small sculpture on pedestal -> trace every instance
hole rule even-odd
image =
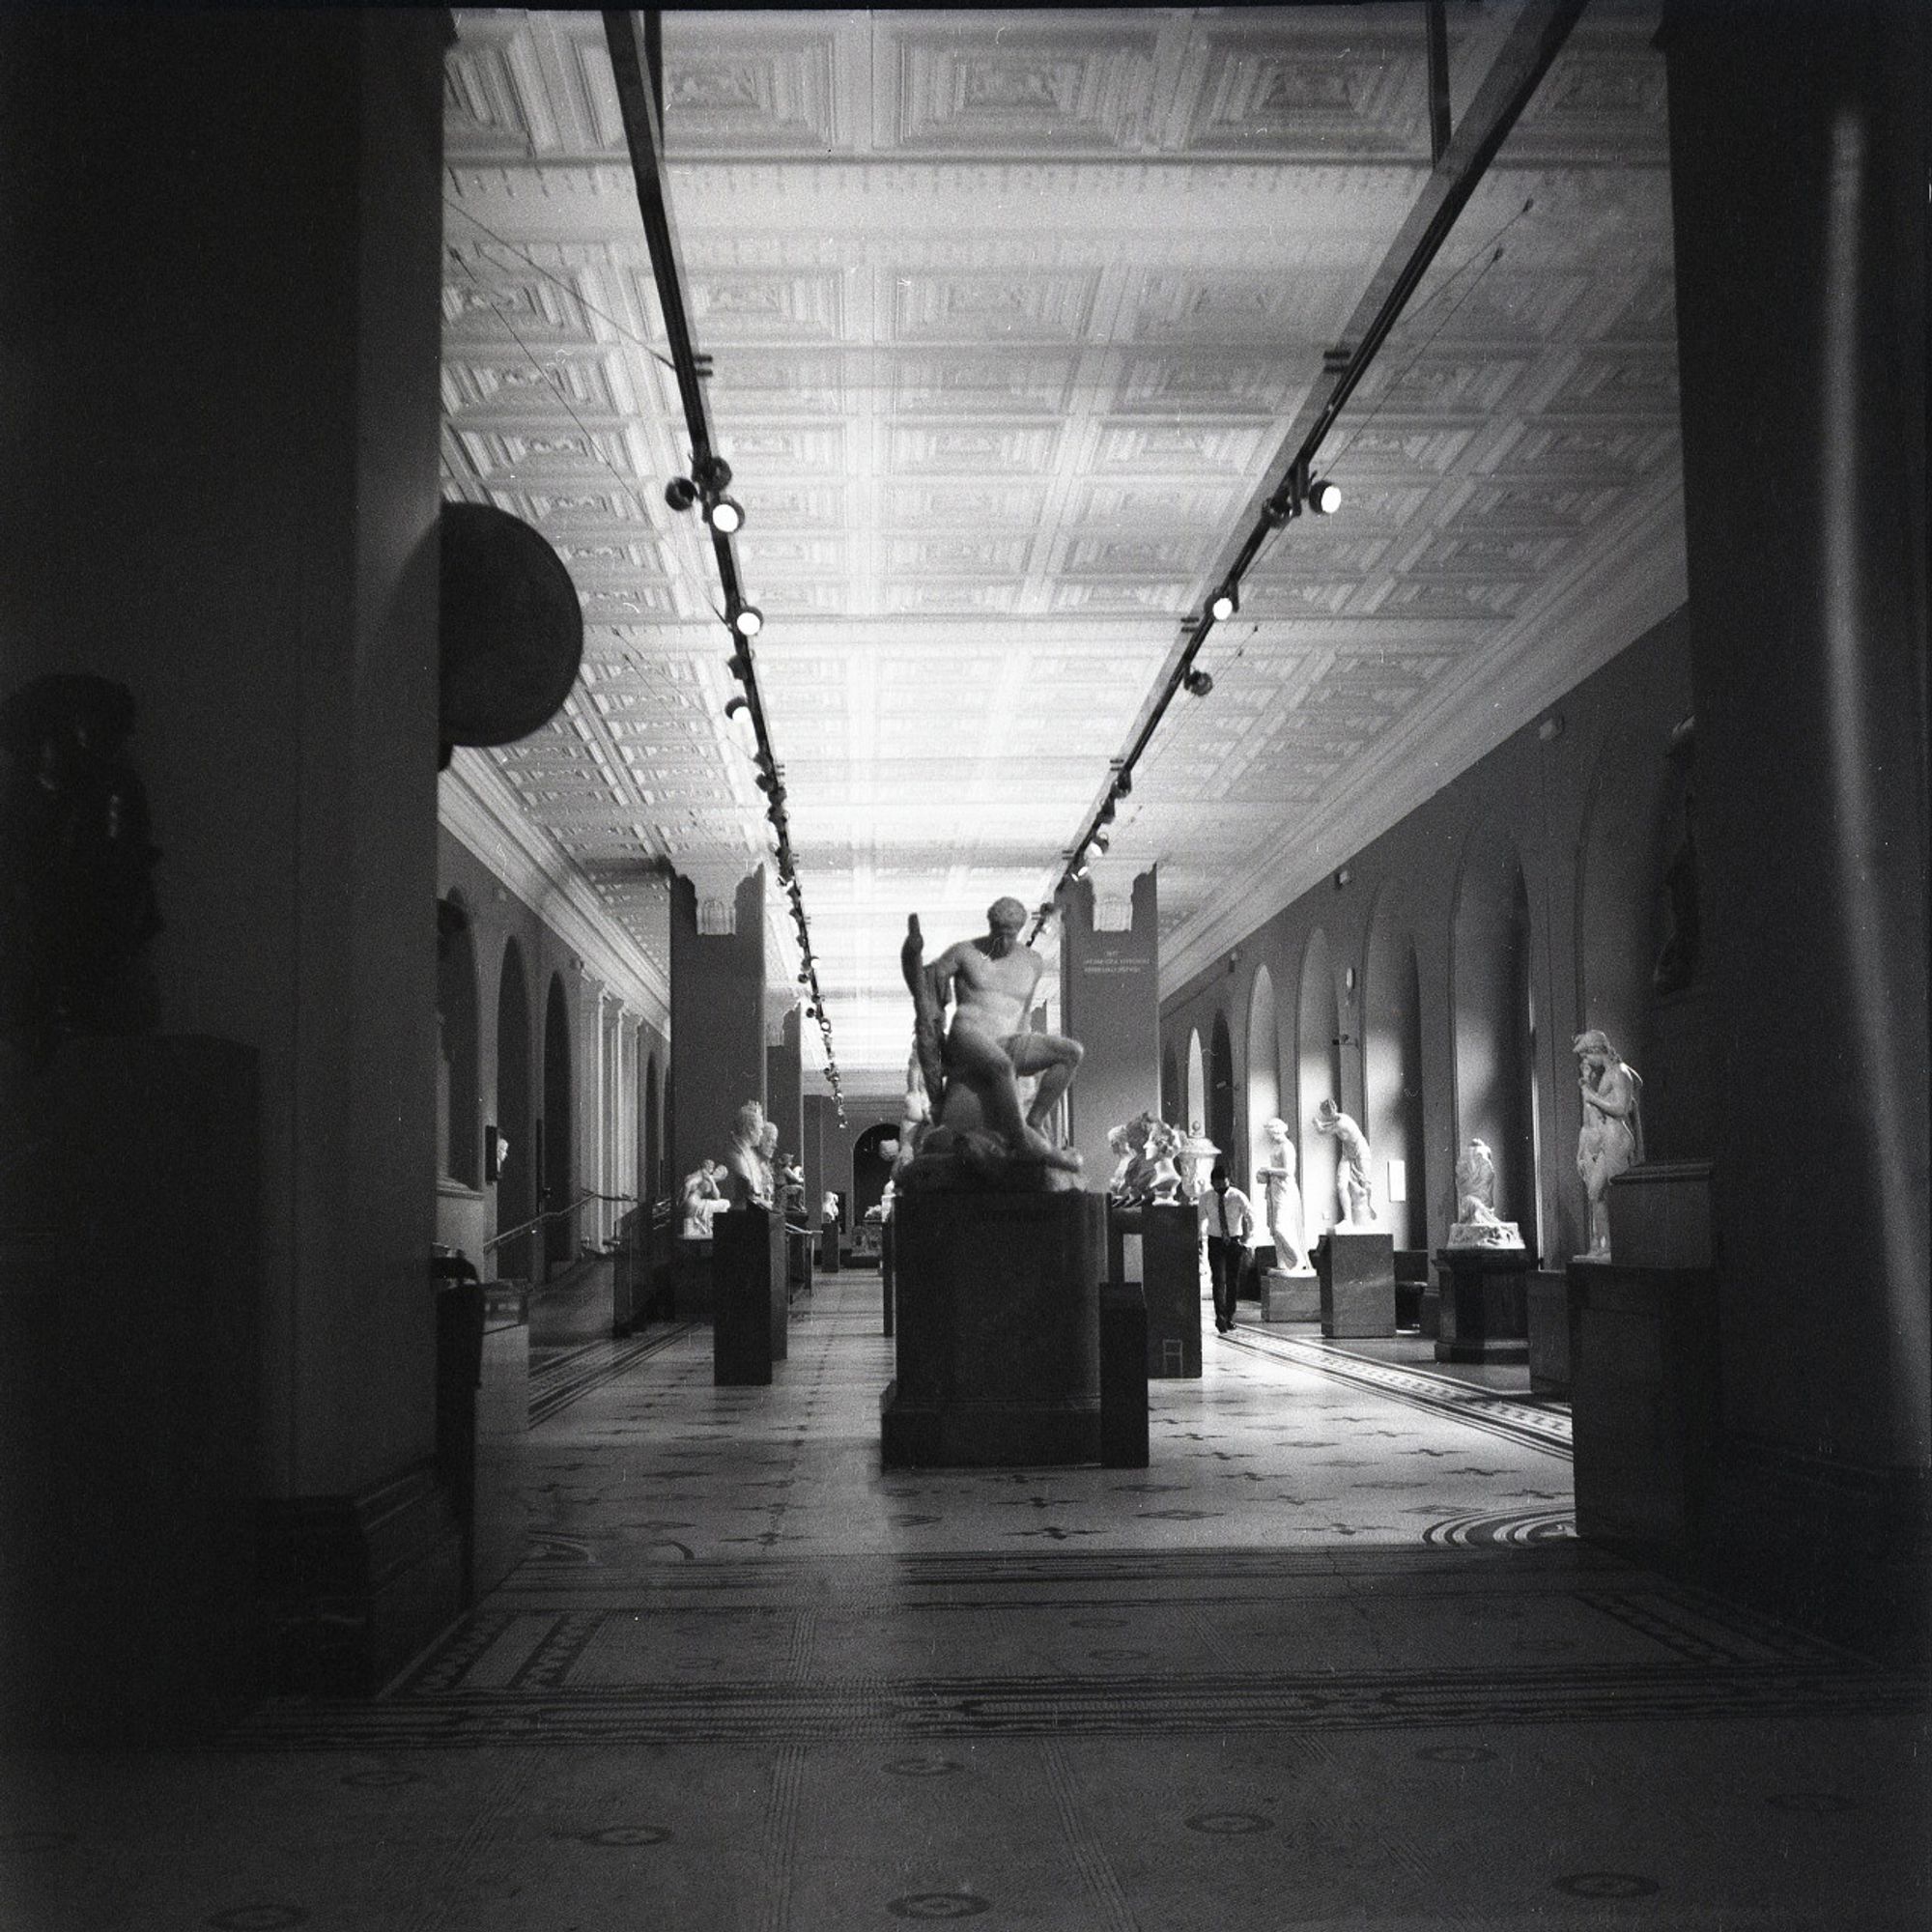
[[[777,1123],[768,1119],[759,1141],[758,1154],[763,1176],[764,1197],[767,1205],[776,1205],[779,1199],[778,1182],[778,1156],[779,1129]]]
[[[727,1206],[719,1180],[725,1171],[717,1163],[707,1158],[683,1180],[681,1236],[687,1239],[706,1239],[712,1236],[712,1219]]]
[[[1198,1201],[1208,1184],[1208,1168],[1221,1151],[1205,1133],[1199,1122],[1193,1122],[1184,1138],[1179,1138],[1175,1155],[1181,1200],[1191,1203]]]
[[[1297,1178],[1297,1158],[1287,1122],[1277,1118],[1265,1122],[1263,1131],[1267,1152],[1266,1162],[1256,1169],[1256,1178],[1264,1183],[1266,1224],[1274,1245],[1276,1270],[1287,1275],[1312,1275],[1314,1271],[1306,1247],[1302,1198]]]
[[[909,1057],[897,1141],[881,1150],[891,1153],[895,1179],[916,1158],[922,1141],[931,1122],[931,1103],[917,1051]]]
[[[767,1124],[761,1103],[754,1100],[746,1102],[735,1116],[732,1139],[727,1149],[724,1164],[724,1183],[728,1206],[772,1206],[771,1176],[763,1154]]]
[[[1117,1163],[1110,1178],[1107,1190],[1111,1199],[1122,1205],[1132,1205],[1134,1199],[1129,1180],[1136,1167],[1144,1158],[1145,1129],[1143,1116],[1110,1128],[1108,1135],[1109,1149],[1117,1157]]]
[[[1458,1202],[1457,1215],[1446,1244],[1451,1248],[1480,1247],[1520,1249],[1523,1245],[1517,1224],[1500,1220],[1495,1213],[1496,1180],[1493,1158],[1486,1141],[1471,1137],[1455,1166],[1455,1183]]]
[[[1189,1198],[1176,1159],[1182,1141],[1179,1130],[1170,1123],[1149,1117],[1150,1122],[1144,1146],[1147,1169],[1143,1183],[1145,1200],[1151,1205],[1176,1205]]]
[[[1583,1115],[1576,1162],[1588,1201],[1589,1248],[1583,1260],[1611,1260],[1607,1201],[1608,1183],[1641,1158],[1640,1078],[1629,1065],[1621,1061],[1603,1031],[1592,1029],[1577,1036],[1572,1047],[1577,1062]]]
[[[1028,912],[1017,900],[1005,896],[989,907],[987,934],[951,947],[927,966],[918,917],[910,916],[900,965],[915,1005],[915,1052],[932,1106],[932,1123],[922,1136],[918,1151],[899,1177],[899,1191],[961,1184],[1021,1189],[1073,1189],[1081,1163],[1077,1151],[1054,1145],[1042,1130],[1083,1058],[1078,1042],[1028,1027],[1032,1002],[1043,969],[1037,956],[1019,941]],[[1039,1082],[1031,1105],[1022,1112],[1018,1082],[1036,1074]],[[950,1026],[942,1025],[949,1001],[954,1005]]]
[[[1354,1120],[1338,1109],[1331,1098],[1324,1097],[1319,1104],[1312,1121],[1316,1130],[1337,1141],[1337,1196],[1340,1214],[1337,1231],[1378,1229],[1370,1177],[1372,1154],[1369,1143]]]

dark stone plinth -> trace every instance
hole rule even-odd
[[[810,1236],[800,1231],[788,1234],[788,1288],[793,1294],[812,1293],[814,1285],[814,1243]]]
[[[773,1364],[785,1356],[788,1316],[782,1222],[762,1207],[744,1206],[717,1215],[713,1223],[712,1259],[714,1312],[714,1383],[726,1386],[764,1385],[772,1381]]]
[[[1024,1193],[927,1192],[898,1199],[894,1219],[897,1376],[882,1399],[882,1454],[884,1466],[1034,1466],[1098,1462],[1101,1450],[1098,1284],[1105,1254],[1105,1202],[1097,1192]]]
[[[1430,1252],[1426,1249],[1406,1249],[1396,1248],[1393,1257],[1396,1291],[1396,1320],[1399,1330],[1416,1329],[1420,1327],[1422,1298],[1432,1284]]]
[[[1202,1308],[1197,1217],[1193,1208],[1178,1205],[1154,1205],[1136,1209],[1118,1210],[1123,1236],[1139,1235],[1147,1328],[1146,1372],[1151,1378],[1199,1378],[1202,1374]]]
[[[895,1257],[892,1222],[888,1221],[881,1230],[880,1244],[880,1260],[882,1305],[882,1335],[892,1337],[895,1333]]]
[[[709,1321],[714,1313],[712,1256],[714,1242],[709,1238],[680,1238],[675,1242],[671,1263],[671,1295],[673,1317],[679,1321]]]
[[[1440,1315],[1434,1357],[1444,1362],[1527,1363],[1529,1350],[1525,1284],[1536,1258],[1523,1249],[1481,1248],[1444,1248],[1435,1252]]]
[[[1322,1335],[1331,1339],[1392,1337],[1396,1330],[1393,1239],[1387,1233],[1332,1230],[1318,1242],[1313,1256],[1320,1282],[1320,1309]]]
[[[1529,1363],[1532,1393],[1567,1400],[1571,1387],[1569,1318],[1567,1277],[1560,1271],[1533,1270],[1527,1278],[1526,1292]]]
[[[838,1234],[837,1226],[822,1228],[818,1237],[818,1267],[828,1273],[838,1272],[840,1266]]]
[[[1316,1273],[1288,1273],[1270,1265],[1262,1275],[1261,1317],[1265,1322],[1315,1321],[1321,1317],[1321,1282]]]
[[[1719,1425],[1716,1275],[1708,1270],[1636,1268],[1577,1259],[1567,1269],[1577,1534],[1645,1559],[1683,1557],[1696,1547],[1705,1487]]]
[[[1133,1283],[1108,1282],[1100,1290],[1101,1463],[1106,1467],[1145,1468],[1150,1463],[1147,1310],[1141,1287]]]

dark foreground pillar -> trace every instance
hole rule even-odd
[[[1097,1192],[1044,1193],[936,1193],[899,1197],[894,1215],[897,1377],[882,1398],[882,1459],[885,1466],[1031,1466],[1098,1462],[1101,1454],[1098,1286],[1105,1260],[1105,1201]]]
[[[714,1383],[723,1386],[766,1385],[772,1380],[773,1364],[787,1354],[788,1299],[785,1275],[784,1236],[781,1221],[763,1208],[749,1206],[719,1214],[713,1222]]]

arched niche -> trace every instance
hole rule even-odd
[[[472,927],[461,895],[453,893],[439,902],[437,1005],[439,1047],[437,1103],[439,1172],[443,1177],[474,1189],[482,1186],[477,966]]]
[[[897,1141],[898,1129],[896,1123],[880,1123],[867,1129],[859,1135],[853,1149],[853,1193],[849,1225],[855,1230],[869,1208],[880,1203],[886,1181],[890,1179],[894,1156],[883,1151],[884,1144]]]
[[[1413,938],[1400,892],[1391,884],[1380,893],[1372,915],[1363,991],[1365,1099],[1364,1128],[1375,1153],[1377,1207],[1399,1247],[1427,1247],[1427,1153],[1424,1124],[1419,976]],[[1404,1201],[1393,1200],[1390,1162],[1401,1162]]]
[[[561,975],[553,973],[548,989],[544,1029],[542,1147],[542,1207],[550,1210],[564,1209],[574,1198],[572,1046],[567,996]],[[568,1264],[574,1257],[576,1216],[558,1211],[544,1227],[542,1248],[546,1271]]]
[[[1189,1130],[1198,1123],[1205,1126],[1208,1101],[1207,1071],[1199,1029],[1191,1029],[1188,1044],[1184,1117],[1179,1124]]]
[[[1282,1107],[1277,1009],[1273,982],[1267,966],[1257,968],[1249,997],[1246,1037],[1247,1182],[1252,1190],[1256,1172],[1267,1161],[1267,1148],[1263,1130],[1267,1121],[1280,1116]]]
[[[1178,1122],[1182,1115],[1183,1098],[1179,1082],[1178,1065],[1173,1045],[1170,1041],[1163,1053],[1159,1109],[1160,1118],[1171,1123]]]
[[[660,1116],[660,1080],[657,1057],[654,1049],[647,1055],[643,1088],[642,1125],[642,1157],[643,1165],[639,1194],[646,1201],[662,1198],[668,1191],[662,1171],[662,1129]]]
[[[1479,825],[1464,850],[1452,930],[1453,1022],[1458,1151],[1470,1137],[1481,1137],[1492,1149],[1496,1170],[1497,1210],[1502,1219],[1519,1222],[1527,1243],[1539,1243],[1533,1074],[1536,1048],[1530,988],[1530,920],[1525,879],[1515,846],[1499,826]]]
[[[513,936],[506,944],[498,976],[496,1020],[497,1065],[496,1122],[498,1130],[497,1226],[499,1231],[526,1222],[536,1211],[537,1175],[531,1069],[531,1017],[527,984],[521,948]],[[528,1234],[505,1242],[496,1252],[497,1273],[503,1278],[527,1279],[532,1267],[533,1243]]]
[[[1235,1158],[1236,1115],[1235,1102],[1235,1065],[1231,1035],[1226,1012],[1217,1009],[1211,1025],[1208,1067],[1208,1100],[1207,1134],[1225,1157]]]
[[[1300,1157],[1305,1227],[1310,1243],[1337,1223],[1337,1162],[1334,1137],[1317,1133],[1312,1121],[1322,1098],[1342,1107],[1339,1006],[1331,951],[1324,929],[1318,927],[1309,937],[1303,952],[1297,999],[1297,1061],[1296,1129]]]

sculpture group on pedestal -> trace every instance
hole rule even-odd
[[[1337,1194],[1340,1215],[1337,1229],[1378,1230],[1371,1179],[1371,1146],[1354,1119],[1338,1109],[1330,1098],[1322,1098],[1312,1119],[1317,1132],[1333,1137],[1337,1143]]]
[[[711,1237],[713,1217],[728,1206],[721,1184],[725,1170],[718,1163],[706,1157],[699,1167],[684,1179],[680,1234],[684,1239],[704,1239]]]
[[[927,965],[918,916],[910,916],[900,965],[915,1007],[915,1058],[931,1104],[931,1120],[919,1136],[917,1150],[896,1176],[897,1193],[961,1184],[1027,1190],[1077,1188],[1080,1155],[1050,1141],[1043,1128],[1080,1064],[1083,1049],[1072,1039],[1032,1030],[1028,1024],[1042,963],[1019,939],[1028,914],[1019,901],[1006,896],[989,907],[987,934],[951,947]],[[1021,1108],[1019,1080],[1039,1077],[1031,1107]]]
[[[1592,1029],[1577,1036],[1572,1047],[1577,1062],[1582,1113],[1577,1161],[1588,1204],[1589,1246],[1584,1260],[1611,1260],[1607,1198],[1609,1182],[1642,1157],[1639,1110],[1640,1077],[1615,1052],[1604,1031]]]
[[[1256,1169],[1256,1178],[1264,1183],[1265,1221],[1274,1245],[1276,1270],[1285,1275],[1306,1276],[1315,1273],[1306,1247],[1303,1206],[1297,1176],[1297,1157],[1287,1122],[1275,1117],[1263,1124],[1267,1152],[1266,1161]]]
[[[1180,1139],[1174,1155],[1180,1185],[1181,1198],[1189,1202],[1197,1202],[1208,1185],[1211,1162],[1222,1151],[1205,1133],[1199,1122],[1192,1122],[1185,1136]]]
[[[1520,1249],[1524,1245],[1516,1223],[1500,1221],[1495,1212],[1496,1179],[1493,1158],[1487,1142],[1473,1137],[1469,1139],[1454,1169],[1458,1208],[1446,1244],[1452,1249],[1483,1247]]]
[[[1180,1142],[1176,1129],[1148,1111],[1110,1130],[1109,1145],[1120,1157],[1107,1191],[1119,1206],[1174,1205],[1181,1199],[1181,1181],[1174,1157]]]

